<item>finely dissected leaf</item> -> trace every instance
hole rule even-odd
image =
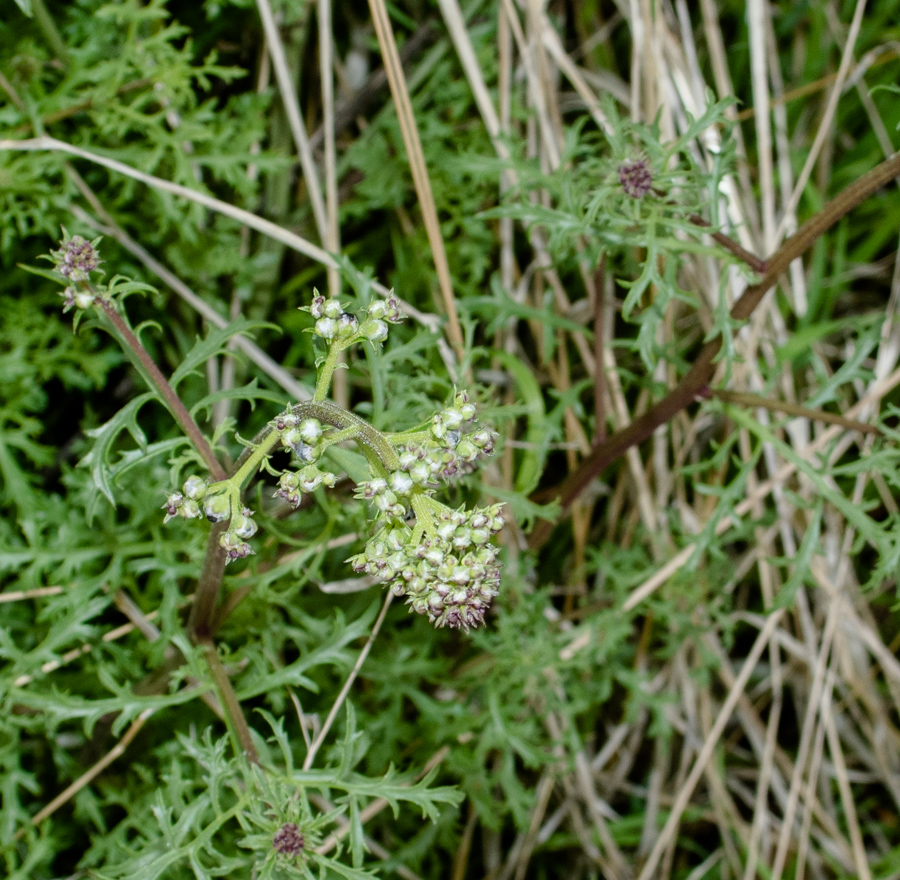
[[[278,329],[277,325],[262,321],[254,321],[241,317],[231,322],[223,328],[217,328],[211,329],[205,338],[198,341],[186,355],[172,375],[169,381],[173,388],[177,388],[181,381],[198,367],[211,358],[225,350],[228,340],[239,334],[248,334],[252,331],[265,328]]]
[[[97,488],[114,507],[116,503],[111,476],[111,457],[117,441],[122,433],[127,431],[142,452],[147,449],[147,438],[137,421],[137,416],[145,404],[157,398],[155,392],[145,392],[127,403],[118,413],[101,427],[87,431],[87,435],[95,439],[95,444],[89,453],[79,462],[80,466],[89,468]]]

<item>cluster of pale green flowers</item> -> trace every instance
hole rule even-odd
[[[382,433],[357,416],[323,400],[341,350],[359,342],[383,343],[388,334],[388,324],[402,320],[397,300],[375,301],[360,318],[345,311],[337,300],[316,296],[308,310],[316,321],[312,332],[326,343],[328,352],[320,365],[319,381],[312,402],[290,407],[270,422],[232,478],[212,484],[197,476],[188,477],[180,490],[167,497],[165,521],[178,517],[228,523],[219,540],[229,562],[254,553],[248,541],[258,531],[252,512],[239,500],[243,484],[259,468],[279,477],[275,496],[297,509],[306,494],[334,486],[338,476],[320,465],[323,453],[333,444],[354,440],[367,456],[371,478],[358,484],[356,497],[372,504],[374,533],[362,552],[348,560],[357,572],[368,574],[406,600],[414,611],[427,615],[434,625],[468,629],[482,623],[491,599],[497,594],[500,577],[497,549],[488,542],[504,526],[499,504],[480,509],[452,510],[432,497],[436,490],[452,479],[473,470],[479,457],[492,453],[496,437],[490,429],[475,423],[476,409],[465,391],[456,392],[452,403],[416,430],[393,434]],[[292,466],[280,472],[271,467],[269,457],[280,448],[292,452]]]
[[[415,433],[397,447],[397,467],[358,485],[357,497],[372,502],[380,528],[367,543],[364,551],[349,560],[356,571],[366,573],[387,585],[397,596],[405,596],[414,611],[427,615],[434,625],[468,629],[480,625],[492,598],[497,594],[500,572],[496,548],[489,544],[490,537],[504,526],[499,504],[484,508],[452,510],[433,498],[434,491],[443,483],[472,468],[478,456],[492,452],[495,440],[492,431],[474,424],[476,410],[465,392],[458,392],[453,405],[435,415],[426,429]]]

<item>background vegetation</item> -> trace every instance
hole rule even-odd
[[[900,203],[890,182],[791,252],[785,238],[895,150],[900,2],[583,2],[411,0],[361,2],[212,0],[200,3],[3,0],[0,4],[0,589],[0,863],[8,877],[366,876],[512,878],[900,877],[900,662],[897,412]],[[162,520],[161,504],[190,460],[183,438],[113,339],[89,320],[73,331],[53,283],[22,268],[57,245],[61,227],[102,241],[104,268],[160,289],[126,301],[129,320],[166,375],[191,362],[177,389],[225,457],[315,382],[308,306],[314,286],[355,304],[394,287],[411,314],[379,357],[359,350],[335,390],[336,398],[391,431],[419,423],[466,386],[501,437],[497,457],[453,497],[506,501],[503,587],[484,629],[468,634],[435,629],[396,603],[379,623],[383,597],[343,563],[361,546],[367,524],[345,483],[293,514],[253,486],[267,542],[226,576],[215,646],[258,743],[263,768],[252,768],[231,744],[209,665],[185,628],[205,549],[203,530]],[[621,187],[620,167],[645,162],[654,187],[637,199]],[[300,855],[279,854],[272,841],[286,822],[305,835]],[[737,317],[728,309],[762,279],[776,290]]]

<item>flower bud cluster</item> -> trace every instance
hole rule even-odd
[[[166,511],[164,519],[165,523],[177,516],[187,519],[199,518],[205,512],[201,507],[201,502],[206,494],[208,487],[207,481],[197,476],[191,476],[184,482],[181,492],[176,492],[169,495],[163,507]]]
[[[320,486],[333,487],[336,482],[336,477],[333,473],[319,469],[314,463],[322,455],[324,430],[321,422],[313,418],[300,419],[289,410],[280,415],[270,424],[279,434],[284,447],[291,450],[303,466],[297,472],[285,471],[281,473],[277,489],[273,496],[286,500],[294,509],[298,508],[302,500],[302,493],[311,493]]]
[[[86,309],[90,307],[94,304],[96,297],[94,292],[86,290],[79,290],[71,286],[67,286],[59,295],[64,298],[63,313],[68,312],[71,308]]]
[[[481,455],[491,455],[494,450],[496,435],[488,428],[474,424],[476,409],[464,390],[456,394],[454,404],[433,416],[429,429],[431,443],[421,447],[408,447],[401,454],[401,464],[406,460],[405,456],[413,454],[419,459],[424,459],[431,472],[431,479],[443,482],[457,476],[472,472],[475,468],[476,459]]]
[[[300,506],[302,499],[302,492],[311,493],[320,486],[333,487],[336,482],[336,477],[333,473],[321,470],[315,465],[307,465],[297,472],[285,471],[281,473],[278,484],[278,488],[272,497],[280,497],[295,509]]]
[[[319,421],[311,418],[301,419],[288,410],[270,423],[271,427],[278,431],[283,445],[292,451],[301,462],[312,462],[318,459],[321,453],[320,442],[324,432],[323,427]]]
[[[62,241],[59,250],[51,252],[52,260],[59,273],[69,280],[76,283],[89,280],[90,273],[98,268],[100,261],[95,248],[99,238],[90,243],[81,236],[75,235]]]
[[[226,563],[249,556],[254,552],[245,539],[253,538],[257,530],[257,526],[252,517],[253,513],[247,507],[242,507],[240,513],[232,514],[228,529],[219,537],[219,543],[226,553]]]
[[[251,538],[257,532],[257,524],[252,520],[253,512],[246,507],[242,507],[239,513],[232,513],[232,502],[227,490],[216,490],[216,486],[210,487],[206,480],[197,476],[191,476],[184,482],[181,492],[175,492],[168,496],[163,507],[166,511],[164,523],[177,516],[187,519],[199,518],[202,514],[209,521],[213,523],[223,522],[230,519],[228,529],[220,537],[219,543],[225,549],[228,562],[250,555],[253,551],[245,539]]]
[[[626,194],[636,199],[641,199],[651,191],[653,183],[652,171],[649,163],[645,158],[627,160],[618,167],[617,174],[619,182]]]
[[[388,323],[399,323],[402,319],[398,300],[392,294],[386,301],[378,300],[370,306],[362,323],[356,316],[345,311],[343,306],[335,299],[329,299],[317,293],[308,309],[316,320],[313,333],[328,342],[337,341],[345,345],[358,341],[367,340],[374,343],[384,342],[388,334]]]
[[[498,592],[500,572],[496,548],[489,544],[489,538],[503,527],[501,504],[482,509],[454,511],[441,506],[431,529],[413,528],[401,523],[388,523],[368,542],[364,551],[348,560],[357,572],[366,573],[389,586],[396,596],[406,596],[407,602],[417,613],[426,615],[435,626],[467,629],[481,625],[491,600]]]

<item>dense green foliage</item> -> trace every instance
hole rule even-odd
[[[496,462],[449,489],[449,504],[506,503],[502,582],[486,627],[467,633],[433,627],[395,602],[312,769],[303,760],[358,657],[383,602],[382,590],[354,582],[346,559],[363,548],[372,526],[347,480],[292,512],[261,479],[247,490],[265,539],[227,571],[215,644],[259,749],[259,767],[234,748],[202,646],[189,636],[190,603],[206,554],[207,532],[179,520],[163,525],[163,501],[202,461],[101,317],[63,312],[58,286],[34,268],[66,230],[95,238],[130,325],[226,462],[293,399],[274,375],[250,361],[233,340],[248,337],[311,394],[320,355],[305,306],[330,283],[325,266],[232,218],[91,161],[53,150],[0,150],[0,790],[0,871],[11,878],[372,877],[407,869],[422,877],[500,876],[499,853],[534,846],[528,877],[603,876],[610,852],[627,852],[637,872],[672,800],[645,826],[653,774],[687,774],[667,752],[711,725],[675,712],[686,690],[722,693],[717,672],[746,658],[762,613],[824,590],[817,564],[868,589],[865,615],[887,646],[897,634],[896,571],[900,558],[896,416],[889,397],[877,417],[883,436],[809,455],[783,417],[712,400],[673,420],[673,438],[604,472],[538,552],[526,547],[530,525],[559,516],[553,492],[595,440],[674,386],[706,338],[723,335],[721,388],[749,369],[728,312],[730,290],[756,276],[691,218],[729,229],[722,193],[736,184],[738,156],[756,161],[731,111],[752,101],[742,3],[720,2],[724,24],[737,33],[730,60],[737,92],[673,123],[668,113],[638,124],[612,92],[600,103],[606,130],[580,106],[564,108],[557,168],[535,157],[535,107],[513,88],[506,158],[498,159],[435,3],[390,4],[400,45],[425,21],[433,33],[405,68],[464,333],[465,360],[455,363],[438,321],[408,319],[383,347],[348,350],[339,396],[380,431],[412,431],[466,387],[501,438]],[[0,25],[0,138],[50,137],[245,209],[321,245],[277,88],[256,83],[264,38],[252,3],[36,3],[32,19],[8,1]],[[806,269],[806,304],[778,289],[779,334],[765,326],[751,390],[777,399],[788,389],[809,409],[845,414],[879,378],[891,329],[883,321],[900,201],[887,191],[871,198],[812,247]],[[444,311],[394,106],[384,91],[338,138],[342,299],[358,312],[377,297],[376,280],[427,317]],[[857,104],[840,103],[830,163],[803,191],[802,218],[882,159],[877,138]],[[743,854],[752,794],[741,817],[690,806],[668,876],[686,878],[720,845]],[[311,131],[321,123],[314,3],[282,3],[282,32]],[[881,877],[897,870],[900,837],[881,781],[858,786],[868,849]],[[500,78],[495,4],[470,3],[468,33],[493,96]],[[609,297],[606,332],[619,408],[596,411],[594,286]],[[549,5],[570,50],[618,13],[611,3]],[[627,729],[631,761],[608,765],[610,803],[578,789],[583,763]],[[334,4],[335,54],[346,60],[361,29],[371,64],[379,63],[365,3]],[[793,4],[774,22],[785,52],[799,28],[811,46],[825,40],[830,18],[814,4]],[[584,68],[629,72],[625,30],[584,52]],[[221,319],[215,327],[166,285],[130,241],[152,254]],[[781,497],[739,506],[772,469],[769,454],[794,466]],[[887,1],[864,22],[856,57],[886,38],[899,4]],[[45,818],[38,813],[125,737],[127,749]],[[545,785],[567,780],[545,835],[532,826]],[[654,188],[634,198],[618,179],[627,162],[646,162]],[[793,80],[812,83],[840,61],[797,53]],[[639,604],[628,597],[681,550],[689,558]],[[304,834],[303,854],[293,858],[273,850],[273,838],[289,822]],[[717,763],[749,767],[756,745],[739,732]],[[849,876],[845,853],[820,847],[818,876]],[[795,754],[807,701],[799,698],[779,747]],[[847,525],[844,570],[822,535],[838,520]],[[894,93],[872,93],[891,135],[900,116]],[[361,457],[337,449],[331,465],[355,480]],[[896,78],[896,57],[876,66],[864,88]],[[770,583],[745,558],[757,543],[774,573]],[[582,798],[597,825],[585,830],[568,812]],[[797,138],[789,162],[802,168],[808,139]],[[795,125],[811,112],[800,103],[784,107]],[[781,529],[794,521],[805,536],[793,545]]]

